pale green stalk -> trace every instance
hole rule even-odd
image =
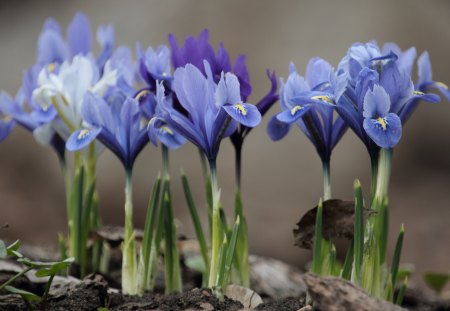
[[[212,192],[212,201],[213,205],[212,214],[212,226],[211,249],[211,262],[210,269],[208,286],[211,288],[218,286],[218,277],[217,279],[219,260],[219,255],[221,239],[221,231],[220,208],[220,194],[217,181],[216,168],[216,161],[210,161],[211,186]]]
[[[166,247],[165,250],[165,256],[166,262],[165,266],[166,272],[166,293],[175,292],[181,292],[182,287],[179,256],[177,246],[177,237],[170,192],[170,176],[169,155],[169,151],[166,146],[162,145],[163,175],[163,194],[164,210],[160,211],[165,214],[165,236],[164,238]]]
[[[324,190],[323,200],[326,201],[332,198],[331,185],[330,165],[330,162],[328,161],[324,161],[322,162],[323,166],[323,192]]]
[[[136,249],[133,225],[133,213],[132,190],[132,171],[127,169],[126,174],[125,199],[125,231],[122,254],[123,252],[122,269],[122,291],[126,294],[133,295],[137,294],[136,269]]]

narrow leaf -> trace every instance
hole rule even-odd
[[[321,251],[322,249],[322,212],[323,210],[322,199],[321,199],[318,204],[316,217],[314,237],[313,244],[313,257],[312,272],[321,275],[322,257]]]
[[[227,249],[225,258],[224,269],[222,277],[222,280],[219,281],[219,285],[225,286],[228,281],[231,270],[233,259],[235,252],[236,244],[238,236],[238,233],[241,228],[240,229],[241,224],[239,215],[238,217],[237,215],[235,225],[232,232],[229,245]]]
[[[395,288],[396,283],[398,274],[399,267],[402,248],[404,236],[404,228],[402,224],[397,240],[396,244],[393,258],[391,266],[391,278],[392,288]]]
[[[159,203],[160,192],[161,184],[161,177],[162,176],[158,175],[155,182],[153,186],[152,192],[148,207],[145,223],[144,233],[143,237],[142,248],[143,260],[145,268],[145,274],[144,279],[146,280],[149,272],[150,266],[150,252],[152,247],[154,231],[155,231],[155,224],[157,216],[157,207]]]
[[[0,259],[2,259],[6,258],[8,254],[7,253],[7,249],[5,244],[1,239],[0,242]]]
[[[203,230],[200,219],[198,215],[196,206],[193,199],[188,180],[186,176],[184,171],[182,171],[181,174],[183,188],[187,204],[190,212],[197,238],[200,247],[201,253],[204,263],[205,271],[209,271],[209,263],[208,248]]]
[[[354,242],[354,264],[355,274],[354,278],[357,284],[360,284],[361,280],[361,271],[363,258],[364,240],[364,216],[363,212],[364,206],[362,190],[359,180],[356,180],[354,184],[355,206],[355,211]]]
[[[22,290],[9,285],[4,287],[5,290],[13,294],[17,294],[21,296],[22,298],[23,299],[27,301],[40,301],[41,299],[39,296],[33,293],[23,290]]]

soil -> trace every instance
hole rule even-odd
[[[201,280],[197,274],[183,266],[183,282],[187,285],[185,292],[177,294],[163,295],[162,279],[157,283],[156,292],[146,294],[142,297],[124,295],[117,289],[120,285],[120,273],[116,270],[112,275],[104,276],[97,274],[90,274],[82,280],[62,277],[55,278],[49,297],[45,305],[41,303],[33,303],[29,306],[17,295],[13,295],[4,291],[0,293],[0,311],[33,310],[59,310],[63,311],[78,310],[90,310],[94,311],[107,310],[220,310],[248,310],[239,302],[226,298],[221,302],[207,289],[195,288],[200,286]],[[279,311],[301,311],[311,310],[322,311],[343,310],[347,311],[376,310],[406,310],[380,301],[376,301],[348,282],[335,278],[320,278],[312,274],[303,274],[273,259],[267,259],[253,256],[251,260],[252,286],[263,299],[263,303],[257,306],[254,310]],[[418,311],[450,311],[450,300],[432,296],[417,288],[410,288],[406,291],[403,306],[407,310]],[[42,295],[45,289],[45,284],[27,275],[16,280],[12,285],[18,288]],[[17,272],[7,263],[7,268],[0,266],[0,284],[13,276]],[[305,287],[298,289],[306,284],[311,296],[316,302],[314,309],[305,305]],[[382,309],[376,308],[368,308],[370,304],[377,306],[383,305]],[[109,268],[121,268],[119,263]],[[0,263],[5,264],[4,259]]]

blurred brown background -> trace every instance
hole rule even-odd
[[[45,18],[53,16],[65,27],[76,11],[81,10],[90,17],[94,29],[100,24],[114,23],[118,44],[134,45],[138,40],[145,46],[167,43],[166,36],[172,31],[181,42],[187,34],[197,35],[203,28],[209,28],[214,46],[223,41],[233,59],[240,53],[247,54],[253,89],[249,102],[255,102],[264,95],[269,85],[265,75],[265,68],[275,69],[279,76],[287,76],[289,62],[293,60],[302,73],[309,58],[316,56],[324,57],[335,66],[353,42],[375,39],[381,44],[387,41],[395,41],[404,49],[414,45],[420,53],[427,48],[431,57],[435,80],[450,83],[450,1],[398,1],[295,1],[162,1],[2,1],[0,5],[0,88],[14,95],[20,84],[22,69],[34,63],[36,41]],[[439,105],[422,105],[404,129],[404,135],[395,152],[391,185],[391,251],[400,225],[405,224],[406,234],[402,262],[414,263],[418,275],[426,270],[450,271],[450,105],[444,99]],[[281,142],[273,143],[265,134],[267,120],[250,134],[244,147],[243,182],[244,202],[248,220],[250,247],[253,253],[275,257],[300,266],[310,259],[311,253],[293,247],[292,229],[302,214],[315,205],[322,193],[321,165],[313,147],[302,133],[295,129]],[[64,232],[66,225],[64,187],[57,160],[52,150],[37,145],[29,132],[17,127],[13,133],[0,147],[0,223],[8,222],[11,228],[0,231],[0,238],[16,238],[33,243],[46,244],[56,242],[56,232]],[[332,162],[333,195],[339,198],[351,198],[353,179],[360,178],[367,190],[369,185],[369,160],[365,148],[350,130],[335,150]],[[121,225],[123,217],[123,174],[121,165],[107,150],[100,158],[98,166],[98,184],[101,202],[101,212],[105,223]],[[196,198],[204,213],[204,195],[197,150],[189,144],[172,154],[173,192],[177,216],[182,224],[181,230],[192,237],[193,231],[179,182],[179,169],[183,166],[194,185]],[[139,157],[135,171],[135,224],[141,228],[151,185],[160,167],[160,151],[150,146]],[[222,144],[218,166],[224,206],[231,212],[234,188],[234,158],[231,144],[227,141]],[[279,109],[278,105],[268,113],[273,114]]]

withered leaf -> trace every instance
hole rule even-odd
[[[119,247],[124,239],[124,227],[118,226],[104,226],[100,228],[90,232],[90,239],[95,241],[98,240],[105,241],[113,248]],[[143,231],[138,229],[134,229],[135,238],[138,242],[142,241],[143,235]]]
[[[350,240],[353,238],[354,230],[354,219],[355,205],[354,201],[346,201],[338,199],[331,199],[323,202],[322,234],[325,239],[330,240],[334,238],[346,238]],[[303,216],[297,224],[297,227],[293,230],[295,242],[295,245],[307,249],[312,249],[316,218],[317,206],[303,215]],[[374,212],[373,210],[366,208],[364,210],[364,218],[367,219],[367,216]]]
[[[311,273],[307,273],[303,275],[303,279],[314,302],[314,307],[319,310],[336,311],[376,311],[380,310],[389,311],[400,311],[407,310],[388,302],[372,297],[363,290],[350,282],[336,277],[321,277]]]

